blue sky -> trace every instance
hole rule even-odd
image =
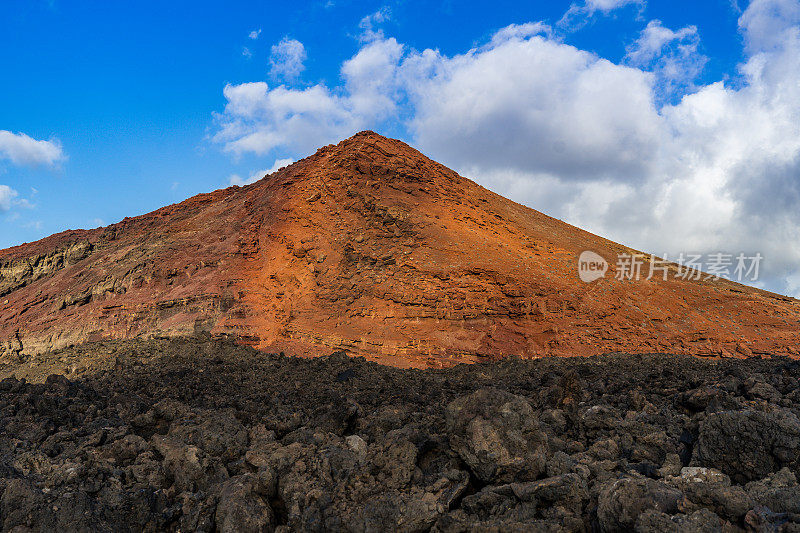
[[[764,286],[783,293],[800,294],[800,250],[788,244],[800,237],[798,198],[800,81],[800,6],[796,0],[709,1],[582,0],[574,2],[452,1],[326,2],[99,2],[56,0],[5,0],[0,6],[0,234],[0,249],[66,229],[104,225],[255,176],[365,128],[401,138],[501,194],[619,241],[656,253],[761,251],[766,257]]]

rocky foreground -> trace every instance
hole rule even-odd
[[[57,370],[41,384],[7,377],[0,384],[0,520],[3,530],[196,531],[726,531],[800,531],[800,388],[800,362],[786,359],[708,360],[671,356],[611,356],[462,365],[446,370],[400,370],[337,354],[316,360],[270,356],[228,343],[194,339],[89,344],[0,368],[35,379]]]

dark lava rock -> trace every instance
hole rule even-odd
[[[731,480],[728,476],[717,470],[703,467],[688,467],[682,469],[678,476],[666,478],[667,483],[678,488],[684,493],[686,500],[682,503],[681,510],[685,512],[702,508],[710,509],[723,518],[736,522],[740,521],[753,506],[753,500],[748,494],[743,487],[732,485]]]
[[[788,465],[796,465],[800,454],[800,421],[795,413],[782,409],[770,412],[764,412],[752,410],[716,413],[709,415],[702,424],[693,462],[698,465],[715,467],[727,474],[738,483],[760,479]]]
[[[747,492],[753,501],[777,513],[791,513],[800,515],[800,491],[795,474],[786,467],[778,472],[762,480],[748,483],[746,487]]]
[[[701,509],[689,515],[679,514],[672,516],[653,510],[646,510],[636,521],[635,529],[636,533],[714,533],[735,530],[731,525],[707,509]]]
[[[446,426],[453,448],[470,468],[476,477],[485,482],[510,482],[514,480],[533,480],[543,473],[546,467],[547,439],[539,427],[534,411],[524,398],[493,388],[486,388],[451,402],[447,407]]]
[[[40,384],[11,378],[0,381],[0,526],[3,531],[349,531],[353,532],[660,531],[800,531],[799,401],[800,365],[785,359],[707,360],[665,355],[503,361],[427,371],[393,369],[341,354],[313,360],[275,356],[211,339],[158,339],[83,345],[32,360],[32,365],[91,360],[97,366],[77,380],[55,375]],[[54,372],[42,367],[42,379]]]
[[[681,491],[658,481],[645,478],[622,478],[606,485],[600,492],[597,511],[601,529],[606,532],[629,531],[633,529],[638,519],[643,512],[651,510],[669,514],[678,512],[678,503],[683,496]]]
[[[258,493],[260,485],[258,477],[252,474],[245,474],[228,479],[222,484],[215,518],[218,531],[225,533],[253,533],[273,531],[274,512]]]

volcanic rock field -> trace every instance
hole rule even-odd
[[[0,365],[0,490],[0,524],[4,531],[575,531],[800,531],[800,388],[800,362],[785,358],[707,359],[670,355],[610,355],[582,358],[513,359],[434,370],[397,369],[338,353],[310,360],[262,353],[252,348],[202,337],[90,343]]]

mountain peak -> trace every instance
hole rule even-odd
[[[459,178],[457,174],[427,157],[401,140],[386,137],[370,130],[363,130],[337,143],[321,147],[313,154],[286,167],[281,175],[298,177],[336,179],[342,175],[347,175],[349,181],[374,178],[413,178],[420,181],[427,174],[429,178],[439,175],[447,175],[450,179]],[[266,184],[271,184],[274,180],[267,180]]]
[[[459,184],[463,185],[468,181],[450,169],[434,161],[401,140],[386,137],[372,131],[367,130],[358,133],[336,144],[323,147],[310,157],[298,162],[298,167],[308,177],[317,177],[328,182],[337,180],[340,176],[346,178],[342,183],[347,183],[352,186],[364,185],[372,187],[375,180],[381,183],[397,183],[404,182],[418,188],[424,184],[433,185],[435,189],[449,189]]]
[[[496,195],[435,162],[403,142],[366,131],[329,146],[251,186],[215,191],[97,231],[67,233],[0,253],[0,358],[36,353],[89,340],[206,333],[231,336],[248,345],[298,355],[322,355],[340,349],[378,361],[403,366],[441,366],[510,356],[591,355],[609,352],[664,352],[714,355],[759,353],[794,353],[795,325],[800,319],[797,302],[725,281],[614,280],[615,257],[632,251]],[[577,260],[584,250],[591,250],[609,262],[608,276],[587,284],[578,279]]]
[[[349,138],[340,142],[345,143],[355,140],[359,140],[365,142],[376,142],[384,140],[393,140],[397,142],[401,142],[394,139],[389,138],[377,133],[371,130],[365,130],[358,132]]]
[[[411,150],[416,151],[407,144],[400,140],[384,136],[371,130],[365,130],[357,133],[333,146],[337,146],[344,150],[353,150],[357,151],[366,147],[372,147],[380,145],[391,152],[403,152]]]
[[[384,136],[370,130],[363,130],[335,144],[329,144],[318,149],[315,154],[345,153],[358,154],[365,151],[370,152],[377,146],[381,146],[382,151],[388,152],[387,154],[407,152],[414,149],[402,141]]]

